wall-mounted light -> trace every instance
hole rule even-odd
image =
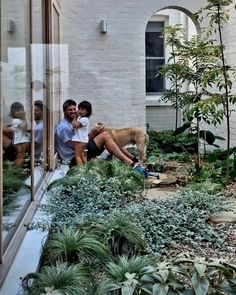
[[[12,33],[14,32],[14,21],[12,20],[7,20],[7,32]]]
[[[107,21],[105,20],[101,20],[100,25],[100,32],[103,33],[107,33]]]

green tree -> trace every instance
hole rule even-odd
[[[200,124],[202,120],[210,124],[213,122],[217,121],[217,117],[222,117],[221,113],[216,111],[218,103],[217,103],[208,95],[207,88],[212,86],[215,82],[215,65],[218,55],[218,51],[211,41],[203,39],[198,35],[197,35],[188,40],[184,41],[181,48],[179,56],[179,63],[186,68],[185,78],[188,85],[188,91],[185,92],[183,103],[185,107],[183,115],[187,121],[192,123],[196,120],[196,129],[198,141],[198,167],[200,167],[200,138],[202,138],[202,133],[200,129]],[[207,101],[211,99],[212,108],[205,109],[202,107],[203,101]]]
[[[183,110],[184,121],[188,121],[183,126],[175,130],[175,134],[182,132],[188,128],[195,125],[198,139],[198,159],[197,166],[200,167],[200,138],[204,137],[200,129],[200,122],[203,120],[209,124],[213,122],[218,122],[223,116],[221,112],[216,110],[219,103],[215,98],[211,100],[211,108],[204,108],[202,103],[203,99],[209,99],[208,95],[207,88],[212,86],[215,82],[216,75],[215,72],[215,65],[219,52],[218,48],[210,41],[206,39],[201,39],[199,35],[193,36],[190,40],[186,40],[183,38],[178,38],[178,34],[180,30],[179,26],[167,29],[167,42],[172,45],[173,52],[170,59],[174,62],[164,66],[161,73],[171,80],[171,88],[165,93],[165,99],[173,101],[173,97],[176,109],[181,106]],[[181,91],[181,84],[186,83],[188,90],[186,91]]]
[[[182,40],[184,39],[185,35],[184,29],[178,24],[178,25],[165,27],[164,32],[165,39],[166,43],[166,47],[170,47],[170,56],[168,60],[168,63],[163,66],[158,73],[166,78],[170,81],[170,88],[164,92],[163,99],[166,101],[171,101],[175,109],[175,131],[178,127],[178,123],[179,111],[182,106],[181,101],[181,88],[183,83],[185,79],[185,67],[184,67],[178,63],[178,59],[179,51],[182,45]]]
[[[229,181],[229,173],[230,141],[231,141],[230,134],[230,120],[231,112],[230,105],[235,104],[236,100],[236,95],[231,93],[232,87],[232,77],[235,76],[235,70],[230,66],[227,63],[225,55],[225,46],[224,46],[222,30],[224,26],[228,22],[229,18],[229,5],[233,4],[233,0],[207,0],[208,4],[203,8],[199,11],[198,16],[200,20],[204,20],[203,19],[202,15],[206,14],[209,21],[208,27],[205,30],[205,32],[208,37],[213,36],[214,34],[218,35],[218,40],[219,55],[215,70],[216,84],[220,93],[214,94],[211,95],[216,101],[220,100],[221,105],[223,108],[224,117],[226,118],[227,140],[227,165],[226,178],[227,184]]]

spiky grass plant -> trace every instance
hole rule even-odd
[[[100,237],[101,241],[108,244],[114,256],[123,255],[133,255],[145,252],[146,246],[146,242],[144,236],[144,234],[141,229],[134,221],[133,216],[129,216],[121,213],[122,212],[116,212],[112,214],[105,220],[95,220],[88,222],[83,223],[78,226],[84,229],[94,235]]]
[[[89,285],[90,281],[90,274],[87,268],[82,265],[69,265],[66,263],[62,264],[58,264],[54,266],[47,266],[43,267],[39,273],[33,273],[29,274],[23,279],[22,284],[23,289],[27,295],[37,295],[50,294],[73,295],[88,295],[87,289]]]
[[[109,255],[109,251],[107,247],[99,241],[95,236],[87,234],[79,230],[76,231],[72,229],[67,228],[54,234],[49,242],[48,248],[50,253],[49,252],[49,256],[56,260],[60,260],[70,262],[72,263],[80,261],[86,261],[99,260],[103,261],[108,259]]]
[[[146,248],[146,242],[144,238],[144,234],[141,229],[141,228],[136,225],[133,221],[130,216],[119,213],[120,214],[114,214],[109,217],[106,223],[107,231],[106,235],[107,241],[111,248],[114,256],[121,255],[133,255],[139,252],[144,252]]]

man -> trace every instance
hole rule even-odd
[[[72,126],[72,122],[75,117],[77,113],[76,102],[72,100],[66,100],[63,105],[64,118],[60,124],[56,128],[55,133],[56,145],[59,156],[64,162],[69,163],[70,167],[76,165],[75,156],[74,145],[72,141],[72,138],[74,134],[74,130]],[[130,166],[134,166],[134,161],[124,154],[116,144],[108,133],[104,131],[101,131],[102,125],[97,125],[91,132],[89,141],[87,145],[87,155],[88,161],[102,154],[102,153],[106,147],[109,153],[113,155],[117,158]]]

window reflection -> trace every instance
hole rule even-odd
[[[1,96],[2,116],[1,120],[2,130],[2,151],[3,169],[2,173],[3,181],[3,242],[8,241],[9,233],[15,230],[21,213],[27,202],[31,199],[30,172],[30,154],[31,146],[30,142],[32,125],[31,122],[31,107],[30,62],[30,1],[13,1],[1,0],[1,92]],[[12,24],[10,31],[6,25],[10,20]]]
[[[44,106],[42,100],[36,100],[34,103],[34,118],[35,122],[34,133],[34,141],[35,155],[34,153],[35,159],[35,164],[41,164],[43,160],[43,130],[44,132],[43,123]]]

